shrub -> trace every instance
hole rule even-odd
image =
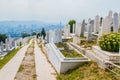
[[[120,43],[120,33],[110,33],[102,35],[100,39],[99,40],[99,45],[101,49],[112,52],[118,52],[119,51]]]

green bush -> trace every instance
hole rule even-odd
[[[112,52],[119,52],[120,40],[120,33],[110,33],[106,34],[102,35],[102,36],[99,40],[99,45],[101,49]]]

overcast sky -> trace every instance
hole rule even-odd
[[[109,10],[112,10],[114,12],[120,12],[120,0],[0,0],[0,21],[9,20],[38,20],[46,22],[60,22],[60,21],[65,23],[71,19],[74,19],[78,21],[76,22],[80,22],[84,19],[93,18],[97,15],[103,16],[107,15]]]

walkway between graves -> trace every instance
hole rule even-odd
[[[0,80],[14,80],[16,74],[18,70],[25,55],[25,51],[26,52],[28,47],[31,43],[31,41],[29,45],[25,45],[22,49],[20,49],[14,57],[0,70]]]
[[[55,76],[56,73],[52,66],[51,65],[48,61],[44,54],[42,53],[35,40],[35,51],[34,49],[35,53],[35,58],[36,68],[37,80],[56,80],[56,74]]]

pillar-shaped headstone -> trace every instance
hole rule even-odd
[[[73,38],[73,43],[77,44],[78,43],[80,42],[79,38],[75,36]]]
[[[7,52],[10,48],[9,44],[9,40],[8,37],[5,41],[5,46]]]
[[[119,25],[118,20],[118,13],[114,13],[113,24],[113,32],[118,32]]]
[[[69,37],[70,31],[70,25],[69,24],[65,26],[64,29],[64,37]]]
[[[85,20],[83,20],[80,33],[80,37],[83,37],[84,36],[85,26]]]
[[[120,12],[119,15],[119,19],[118,17],[119,25],[119,29],[120,27]]]
[[[46,35],[47,37],[47,43],[49,43],[49,30]]]
[[[90,42],[92,39],[92,25],[89,23],[88,22],[87,28],[88,28],[87,41],[88,42]]]
[[[17,48],[17,41],[15,39],[15,46],[13,47]]]
[[[110,10],[108,14],[108,16],[111,16],[112,18],[112,13],[114,13]]]
[[[1,47],[1,53],[3,53],[4,46],[2,41],[1,43],[0,41]]]
[[[75,33],[75,24],[73,24],[73,33]]]
[[[80,23],[76,23],[75,28],[75,35],[80,36],[81,28],[81,24]]]
[[[98,33],[99,31],[100,23],[98,14],[95,18],[94,23],[94,33]]]
[[[113,16],[106,16],[103,20],[101,28],[101,35],[107,33],[111,32],[112,22],[113,22],[112,17]],[[110,15],[111,15],[111,14],[110,13]]]

